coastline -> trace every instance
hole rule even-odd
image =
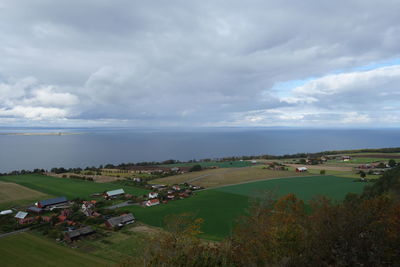
[[[49,132],[31,133],[28,132],[24,133],[16,133],[10,132],[8,133],[0,133],[0,135],[6,135],[23,136],[50,136],[55,135],[53,136],[71,135],[81,135],[86,133],[70,132]]]

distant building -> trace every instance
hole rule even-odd
[[[120,216],[111,218],[106,221],[105,224],[107,227],[112,228],[117,227],[121,227],[125,225],[130,224],[135,222],[135,218],[132,213],[128,213],[130,214],[125,214]]]
[[[87,226],[76,230],[68,231],[64,233],[64,239],[69,242],[71,242],[80,238],[81,237],[89,235],[94,233],[95,231],[89,226]]]
[[[42,212],[44,210],[40,208],[35,206],[30,206],[32,207],[28,207],[27,210],[29,212],[36,213],[38,214]]]
[[[4,215],[11,214],[14,212],[11,210],[4,210],[0,212],[0,215]]]
[[[158,197],[158,193],[156,192],[150,192],[148,195],[148,196],[150,199],[157,198]]]
[[[42,200],[37,203],[36,204],[37,207],[42,209],[49,208],[53,206],[58,206],[56,205],[64,204],[68,202],[67,198],[63,196],[59,197],[45,200]]]
[[[119,196],[125,194],[124,190],[122,189],[116,189],[118,190],[114,190],[106,192],[105,195],[106,198],[114,198]]]
[[[308,169],[305,167],[298,167],[297,169],[296,167],[296,172],[306,172]]]
[[[147,201],[146,202],[146,206],[151,207],[149,206],[154,206],[160,204],[160,201],[157,199],[151,199]]]

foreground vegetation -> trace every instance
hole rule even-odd
[[[281,197],[278,201],[268,197],[258,199],[251,207],[248,215],[243,216],[239,221],[230,237],[221,242],[210,244],[202,242],[199,238],[202,221],[188,215],[171,217],[167,223],[169,231],[163,234],[157,241],[153,240],[148,247],[149,253],[144,254],[143,261],[149,266],[397,266],[400,260],[400,167],[386,173],[374,185],[367,187],[362,195],[349,194],[342,203],[331,202],[325,197],[312,202],[310,212],[304,202],[292,194]]]

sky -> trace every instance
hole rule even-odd
[[[291,1],[248,0],[244,1],[195,0],[191,1],[73,0],[0,0],[0,126],[27,126],[104,127],[111,126],[144,127],[247,127],[278,126],[301,127],[400,127],[400,0]]]

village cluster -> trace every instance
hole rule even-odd
[[[9,227],[9,232],[17,230],[22,231],[32,228],[61,241],[71,242],[80,238],[91,235],[104,230],[117,230],[125,225],[134,223],[136,219],[132,213],[124,211],[122,208],[133,205],[143,206],[144,208],[162,204],[166,204],[170,201],[187,198],[193,195],[193,191],[201,189],[200,187],[188,184],[168,186],[164,185],[152,185],[152,191],[145,195],[137,197],[126,193],[122,188],[101,193],[96,193],[91,195],[91,200],[76,199],[70,200],[63,196],[39,201],[31,205],[2,211],[0,213],[0,218],[3,226]]]

